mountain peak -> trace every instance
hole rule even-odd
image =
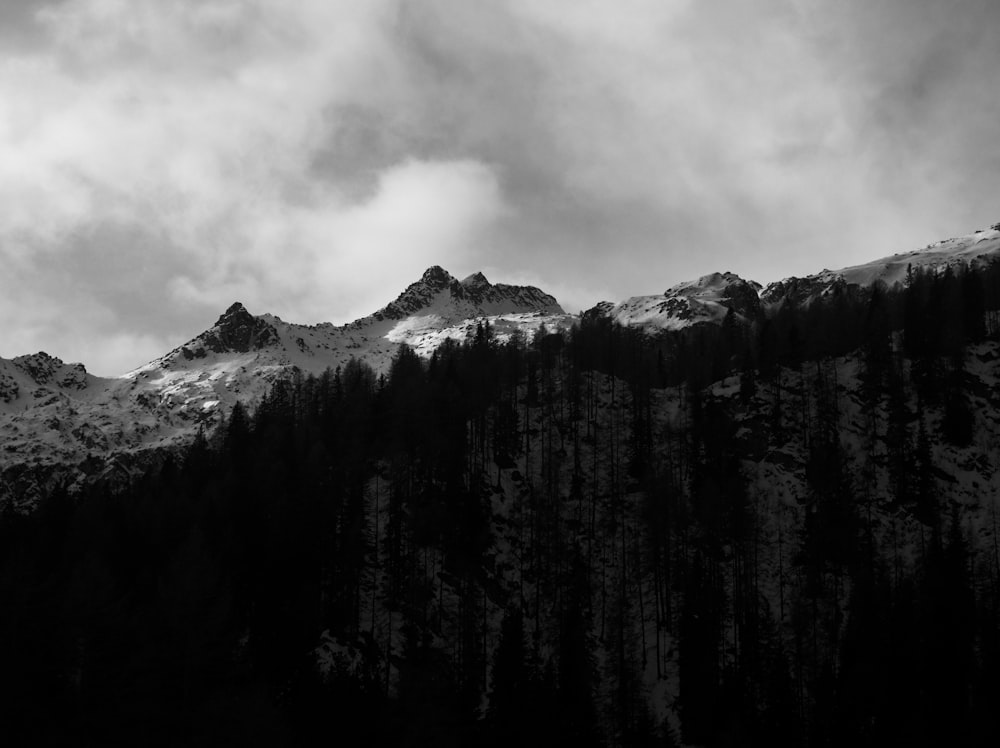
[[[456,280],[453,276],[441,267],[437,265],[433,265],[424,272],[421,278],[421,282],[436,288],[443,288],[452,284]]]
[[[67,364],[59,358],[41,351],[35,354],[19,356],[12,359],[14,365],[29,376],[38,385],[54,384],[59,386],[80,389],[85,388],[87,373],[85,367],[81,363]]]
[[[267,320],[253,316],[241,302],[236,301],[229,306],[212,327],[193,340],[178,349],[185,359],[205,358],[208,351],[219,353],[231,352],[242,353],[263,348],[277,341],[279,337],[276,330]]]
[[[235,301],[229,306],[223,316],[225,316],[242,312],[247,312],[245,307],[240,301]]]
[[[248,311],[241,302],[237,301],[230,305],[222,315],[218,319],[213,327],[222,328],[230,328],[244,324],[248,324],[255,319]]]
[[[377,319],[402,319],[427,309],[434,304],[443,304],[456,314],[460,314],[465,318],[491,314],[526,312],[564,313],[555,298],[531,286],[511,286],[503,284],[491,284],[482,272],[475,272],[460,282],[440,266],[435,265],[426,270],[419,281],[412,284],[392,302],[373,315]]]
[[[475,272],[464,279],[460,282],[463,287],[478,289],[490,288],[491,284],[482,272]]]

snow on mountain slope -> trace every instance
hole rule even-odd
[[[426,358],[447,338],[462,340],[474,335],[480,321],[488,322],[501,341],[519,328],[530,338],[541,325],[567,328],[574,318],[564,313],[554,298],[536,288],[491,283],[479,272],[460,282],[436,265],[383,309],[347,325],[298,325],[267,314],[254,316],[241,303],[233,303],[208,330],[161,357],[118,378],[104,379],[88,375],[82,364],[69,364],[43,353],[0,361],[0,494],[26,494],[11,476],[29,466],[78,463],[91,455],[103,457],[187,443],[201,427],[213,427],[237,400],[253,407],[276,381],[298,372],[315,374],[344,365],[353,357],[364,359],[378,372],[385,372],[400,344],[405,342]]]
[[[715,273],[669,288],[661,295],[636,296],[619,303],[601,302],[585,314],[607,317],[625,326],[639,327],[651,332],[679,330],[703,323],[720,323],[731,310],[743,321],[753,321],[771,309],[784,304],[807,305],[812,299],[851,287],[867,287],[880,280],[890,287],[904,283],[909,267],[942,269],[963,264],[974,266],[1000,260],[1000,230],[990,229],[938,242],[924,248],[837,270],[824,270],[805,277],[789,277],[763,287],[758,283],[743,279],[732,273]]]
[[[761,299],[765,306],[777,306],[783,303],[806,304],[812,299],[832,293],[836,288],[867,287],[880,280],[890,287],[904,283],[909,267],[939,269],[965,264],[975,266],[1000,260],[1000,231],[992,229],[937,242],[921,249],[897,254],[867,263],[834,271],[826,269],[803,278],[791,277],[769,284],[761,293]]]
[[[20,356],[10,360],[0,359],[0,412],[11,412],[16,409],[14,402],[24,394],[36,400],[56,391],[69,391],[79,393],[91,387],[99,379],[88,374],[82,364],[66,364],[60,359],[43,352],[32,355]]]
[[[504,284],[491,284],[482,273],[474,273],[460,282],[438,266],[433,266],[426,271],[420,280],[412,284],[394,301],[370,317],[377,320],[390,319],[399,320],[415,314],[446,313],[450,318],[455,319],[529,311],[556,315],[565,314],[555,298],[532,286],[512,286]]]
[[[460,281],[436,265],[381,310],[349,324],[298,325],[267,314],[254,316],[240,304],[233,304],[208,330],[158,359],[113,380],[90,376],[81,364],[67,364],[43,353],[0,361],[0,495],[26,495],[22,487],[12,485],[10,475],[29,466],[78,463],[88,457],[105,458],[188,442],[200,427],[213,427],[237,400],[253,406],[276,381],[298,372],[315,374],[346,364],[353,356],[365,360],[378,372],[386,372],[399,344],[406,343],[426,358],[446,339],[467,340],[485,320],[501,342],[518,330],[530,339],[540,327],[567,328],[578,319],[562,310],[555,298],[534,287],[492,284],[479,272]],[[620,303],[602,302],[585,314],[602,316],[652,332],[678,330],[700,324],[722,322],[731,310],[739,320],[753,321],[784,303],[803,304],[838,287],[865,286],[879,279],[890,285],[904,281],[908,266],[942,268],[960,263],[981,264],[1000,259],[1000,231],[993,229],[932,244],[925,248],[860,265],[772,283],[765,289],[732,273],[715,273],[671,287],[661,295],[633,297]]]
[[[295,370],[314,374],[344,366],[352,357],[366,360],[377,372],[385,372],[400,344],[408,344],[426,358],[446,339],[465,340],[473,335],[479,322],[488,322],[501,340],[518,327],[530,335],[542,324],[567,327],[572,318],[564,313],[554,298],[534,288],[490,284],[482,274],[476,274],[460,282],[438,266],[428,269],[419,281],[409,286],[395,301],[371,315],[340,327],[331,324],[305,325],[288,323],[273,315],[252,316],[240,303],[233,304],[209,330],[169,353],[124,376],[151,385],[163,399],[170,398],[176,411],[194,410],[204,412],[239,399],[247,403],[257,400],[278,378]]]
[[[708,274],[696,280],[675,285],[661,295],[641,296],[632,297],[618,304],[603,302],[587,313],[606,316],[623,325],[638,327],[652,331],[665,330],[672,331],[702,323],[720,323],[731,310],[743,320],[751,321],[761,314],[759,295],[760,285],[752,281],[746,281],[731,272]]]
[[[1000,259],[1000,230],[990,229],[942,241],[920,249],[837,270],[824,270],[805,277],[789,277],[763,287],[757,282],[745,280],[730,272],[709,274],[696,280],[675,285],[660,295],[636,296],[619,303],[603,301],[584,314],[609,318],[625,326],[639,327],[650,332],[675,331],[705,323],[721,323],[732,309],[738,319],[748,322],[759,318],[769,310],[784,304],[806,305],[813,299],[849,287],[867,287],[880,280],[890,287],[905,280],[909,267],[942,269],[965,263],[974,266]]]
[[[36,442],[39,437],[51,436],[51,441],[57,444],[70,439],[89,447],[100,446],[101,439],[97,425],[85,421],[75,422],[73,418],[80,408],[86,408],[105,397],[117,384],[116,380],[100,378],[87,373],[82,363],[66,364],[60,359],[41,352],[36,354],[7,359],[0,358],[0,436],[4,445],[0,455],[5,462],[11,453],[33,452],[40,447]]]

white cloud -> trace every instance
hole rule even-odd
[[[380,177],[377,191],[371,200],[335,216],[324,226],[340,245],[321,257],[324,274],[331,282],[346,266],[354,278],[344,278],[349,287],[360,282],[369,295],[372,277],[378,279],[376,294],[385,295],[385,289],[400,288],[399,283],[414,281],[427,266],[427,258],[437,258],[435,264],[450,265],[464,256],[472,246],[482,250],[493,224],[504,216],[506,209],[497,175],[487,165],[467,160],[452,162],[408,161],[383,173]]]
[[[336,174],[315,174],[310,164],[338,126],[338,112],[347,107],[387,108],[406,74],[391,46],[392,3],[232,2],[75,0],[42,12],[40,18],[51,33],[48,47],[0,61],[0,203],[0,254],[35,272],[35,304],[21,305],[17,321],[24,325],[48,299],[68,289],[53,280],[61,256],[87,253],[93,264],[108,266],[80,277],[75,302],[100,306],[106,275],[122,268],[78,240],[78,234],[111,223],[140,227],[128,250],[158,264],[164,252],[177,258],[161,281],[165,301],[209,310],[228,303],[235,296],[258,308],[305,320],[326,318],[388,300],[359,274],[376,273],[388,283],[408,282],[429,263],[445,262],[479,237],[505,210],[498,180],[492,168],[473,159],[425,160],[406,158],[382,168],[373,194],[361,197],[343,190]],[[106,309],[105,326],[129,325],[121,310]],[[54,325],[43,338],[65,347],[65,336]],[[97,366],[132,366],[140,361],[96,360]],[[128,356],[128,347],[107,348]]]
[[[228,298],[266,305],[266,310],[295,319],[321,321],[339,309],[339,322],[375,311],[432,264],[448,265],[463,256],[471,246],[487,244],[492,225],[503,218],[507,210],[496,173],[487,165],[469,160],[448,162],[407,160],[380,173],[374,194],[359,203],[342,203],[330,194],[312,197],[307,207],[273,204],[243,217],[241,253],[237,262],[225,251],[212,256],[213,271],[201,276],[181,277],[172,287],[176,300],[201,303]]]
[[[487,267],[494,282],[529,278],[571,306],[588,306],[599,298],[648,293],[720,268],[765,280],[905,249],[997,220],[985,213],[997,188],[996,96],[990,73],[1000,58],[985,30],[996,17],[989,0],[961,0],[962,14],[926,0],[826,3],[815,0],[724,1],[664,0],[581,1],[331,0],[31,0],[35,15],[28,33],[29,11],[3,12],[26,31],[17,45],[0,33],[0,258],[0,294],[10,325],[28,333],[5,337],[4,344],[62,352],[92,331],[87,362],[107,373],[137,365],[126,346],[108,347],[98,341],[146,335],[175,345],[197,332],[233,300],[298,321],[347,320],[383,305],[431,263],[460,274]],[[69,333],[65,310],[91,310],[77,316]]]

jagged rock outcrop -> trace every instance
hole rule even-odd
[[[718,278],[714,280],[721,285],[721,291],[718,297],[718,302],[748,320],[758,319],[762,313],[762,307],[760,295],[761,284],[751,281],[747,281],[732,273],[715,274]]]
[[[115,379],[94,377],[80,364],[68,364],[44,352],[0,361],[0,468],[8,476],[13,465],[75,464],[97,455],[108,461],[149,450],[169,449],[186,443],[201,429],[211,429],[237,401],[253,407],[275,383],[289,377],[344,367],[352,357],[363,359],[379,373],[387,372],[401,343],[409,346],[426,358],[446,340],[470,340],[483,320],[489,324],[495,340],[503,342],[515,334],[529,339],[540,329],[566,328],[582,319],[603,318],[655,334],[720,323],[728,318],[744,324],[754,323],[784,304],[807,305],[814,297],[880,282],[890,285],[904,282],[911,266],[937,271],[963,262],[971,266],[994,262],[1000,257],[1000,231],[993,229],[861,265],[799,278],[787,278],[765,289],[732,273],[714,273],[671,287],[661,294],[633,297],[619,303],[601,302],[579,316],[565,314],[554,297],[533,286],[492,284],[481,271],[459,280],[439,266],[433,266],[380,311],[345,325],[296,325],[267,314],[253,315],[241,303],[234,303],[205,332],[146,365]],[[0,494],[24,493],[0,477]]]
[[[220,317],[213,327],[180,349],[185,359],[204,358],[207,352],[223,353],[227,352],[242,353],[261,349],[278,341],[277,329],[265,320],[250,314],[240,302],[235,302]]]
[[[24,372],[38,385],[52,385],[67,389],[82,389],[87,386],[87,371],[82,363],[65,364],[61,359],[51,356],[43,351],[35,354],[20,356],[12,359],[12,363]]]
[[[694,281],[679,284],[668,289],[661,295],[633,297],[609,308],[605,305],[600,305],[589,312],[605,315],[623,325],[641,327],[650,332],[677,330],[703,323],[720,323],[731,310],[744,322],[751,322],[759,318],[762,312],[759,296],[760,284],[745,280],[730,272],[708,274]]]
[[[412,284],[395,300],[373,315],[376,320],[399,320],[416,314],[433,306],[451,303],[461,313],[470,316],[505,313],[539,312],[549,314],[561,314],[565,313],[554,297],[533,286],[518,286],[502,284],[491,284],[482,272],[477,272],[460,281],[436,264],[426,270],[420,280]]]
[[[896,254],[866,263],[847,267],[834,271],[826,269],[804,277],[791,277],[769,284],[761,293],[761,300],[768,309],[790,304],[806,308],[814,299],[869,287],[876,282],[884,283],[888,287],[905,284],[909,270],[918,268],[935,273],[959,266],[982,267],[1000,260],[1000,232],[994,228],[937,242],[920,249]]]
[[[848,284],[842,275],[828,270],[824,270],[817,274],[801,278],[797,277],[791,277],[768,284],[760,294],[760,300],[766,307],[775,307],[785,305],[790,305],[805,308],[814,299],[843,292]]]
[[[456,281],[449,273],[439,266],[434,265],[426,270],[420,279],[406,288],[396,299],[374,315],[375,319],[401,319],[425,308],[435,297],[439,293],[451,287]]]
[[[428,356],[446,339],[466,340],[475,334],[477,323],[486,319],[499,341],[519,330],[529,336],[540,327],[569,326],[570,320],[553,297],[533,287],[491,284],[481,272],[459,281],[439,266],[433,266],[382,311],[346,325],[296,325],[269,314],[253,315],[239,301],[231,305],[209,329],[161,357],[116,379],[89,376],[81,364],[69,364],[43,353],[0,361],[0,457],[0,497],[35,495],[22,489],[25,481],[9,482],[10,468],[21,464],[74,466],[97,454],[111,462],[138,452],[168,450],[186,443],[201,429],[212,429],[238,400],[252,408],[276,382],[304,373],[317,375],[346,365],[351,358],[363,359],[379,372],[386,372],[400,344],[409,344],[419,355]],[[30,476],[51,475],[32,469]]]

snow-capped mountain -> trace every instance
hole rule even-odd
[[[807,306],[813,299],[831,294],[840,289],[869,287],[878,280],[890,287],[905,283],[909,267],[940,271],[963,264],[974,267],[1000,260],[1000,230],[990,229],[937,242],[924,248],[877,259],[867,263],[838,270],[825,269],[804,277],[789,277],[764,286],[730,272],[708,274],[696,280],[678,284],[657,295],[636,296],[618,303],[602,301],[584,314],[607,317],[625,326],[640,327],[649,332],[676,331],[699,324],[719,324],[732,311],[738,321],[752,322],[784,304]]]
[[[151,673],[165,661],[162,641],[177,643],[236,675],[218,680],[227,689],[270,642],[301,659],[311,640],[318,672],[339,699],[352,685],[404,704],[419,684],[448,681],[457,650],[476,668],[469,702],[491,704],[480,724],[487,731],[506,702],[497,684],[528,667],[550,673],[570,662],[581,687],[572,713],[589,713],[595,735],[629,735],[631,719],[644,731],[696,744],[722,712],[691,709],[702,699],[761,725],[781,714],[794,738],[805,714],[822,730],[863,678],[878,688],[913,679],[912,713],[927,712],[921,693],[961,691],[943,735],[975,708],[990,713],[993,669],[983,658],[997,630],[995,445],[1000,437],[998,301],[977,305],[975,292],[935,320],[936,306],[907,294],[906,305],[923,304],[901,331],[855,323],[871,306],[864,294],[845,294],[844,310],[816,305],[814,336],[852,325],[858,334],[816,353],[775,354],[773,365],[754,370],[751,357],[703,382],[701,370],[651,381],[640,368],[617,375],[591,367],[608,340],[585,334],[533,370],[500,351],[460,352],[456,366],[429,368],[424,381],[435,395],[394,423],[383,406],[416,391],[389,379],[385,398],[313,397],[321,388],[298,389],[315,408],[271,413],[285,428],[247,430],[244,444],[165,472],[142,469],[239,401],[253,403],[273,383],[298,372],[317,372],[359,356],[384,371],[401,341],[427,357],[442,340],[472,336],[485,318],[499,337],[577,321],[539,289],[492,285],[479,273],[460,282],[436,266],[380,311],[347,325],[298,325],[233,304],[203,333],[141,368],[112,380],[43,354],[0,361],[0,505],[29,508],[58,482],[96,474],[143,477],[117,495],[103,484],[75,505],[58,495],[28,522],[14,517],[8,582],[26,580],[10,599],[38,621],[58,610],[71,625],[22,639],[57,664],[58,688],[76,673],[85,684],[112,659],[93,656],[103,639],[78,633],[112,631]],[[585,312],[654,333],[713,324],[777,319],[782,305],[805,305],[835,290],[906,282],[912,266],[940,272],[959,263],[982,267],[1000,257],[1000,231],[994,229],[838,271],[827,271],[767,288],[724,272]],[[844,719],[866,736],[879,711],[895,720],[897,702],[882,704],[863,689]],[[481,365],[503,372],[499,391],[442,414],[440,394],[480,392]],[[276,610],[296,625],[275,635],[271,618],[216,607],[215,600],[253,594],[248,610]],[[970,278],[993,290],[1000,265],[986,272],[923,283],[949,297]],[[706,334],[703,360],[734,361],[739,340]],[[728,703],[729,685],[753,684],[763,699]],[[94,609],[105,609],[109,625],[78,628]],[[36,588],[64,594],[50,607],[35,604]],[[148,626],[173,608],[206,615],[175,615],[167,627]],[[930,662],[888,680],[899,661]],[[551,678],[554,705],[574,690]],[[533,395],[529,369],[545,374],[545,386]],[[131,600],[136,578],[157,592]],[[988,317],[986,328],[974,333],[969,311]],[[932,667],[962,659],[972,664],[960,671]],[[358,423],[372,424],[371,439],[356,439]],[[33,673],[39,657],[30,649],[22,671]],[[306,593],[281,581],[307,578]],[[947,341],[967,335],[958,357]],[[922,350],[909,352],[906,340],[927,341]],[[220,621],[204,635],[201,618]],[[620,710],[623,693],[637,706]]]
[[[743,322],[751,322],[761,316],[760,284],[745,280],[730,272],[708,274],[696,280],[679,284],[668,289],[661,295],[635,296],[617,304],[602,302],[587,313],[606,316],[624,326],[639,327],[652,332],[664,330],[674,331],[702,323],[721,323],[731,310]]]
[[[580,319],[563,311],[555,298],[535,287],[492,284],[479,272],[460,281],[436,265],[383,308],[350,324],[293,324],[269,314],[254,315],[238,302],[231,305],[209,329],[163,356],[116,379],[90,376],[82,364],[69,364],[43,353],[0,361],[0,495],[31,495],[16,477],[44,465],[77,464],[93,455],[107,470],[108,457],[187,443],[200,428],[214,426],[237,400],[253,407],[275,382],[296,373],[314,374],[344,366],[352,357],[364,360],[378,372],[386,372],[401,342],[426,358],[447,339],[468,340],[482,322],[489,324],[496,339],[503,341],[519,330],[529,340],[541,326],[566,329]],[[1000,259],[1000,231],[993,229],[935,243],[926,248],[835,271],[826,270],[803,278],[788,278],[765,287],[731,273],[714,273],[669,288],[661,295],[635,296],[619,303],[603,302],[586,312],[653,333],[722,322],[731,313],[736,321],[752,324],[783,304],[802,305],[837,288],[868,286],[879,279],[889,285],[905,282],[909,267],[940,269],[962,263],[980,265]]]
[[[253,315],[239,302],[232,304],[209,329],[163,356],[117,378],[101,378],[88,374],[82,364],[67,364],[45,353],[0,360],[0,470],[4,476],[0,491],[25,497],[33,493],[14,478],[30,466],[77,463],[91,455],[112,455],[187,443],[200,427],[210,427],[238,400],[253,406],[275,382],[296,372],[316,374],[345,365],[352,357],[363,359],[378,372],[385,372],[400,344],[405,342],[426,358],[447,338],[462,340],[474,335],[478,324],[487,322],[501,341],[518,329],[530,337],[540,326],[567,327],[575,319],[562,310],[555,298],[534,287],[491,284],[481,272],[460,281],[436,265],[391,302],[373,314],[346,325],[289,323],[271,314]]]
[[[788,304],[806,305],[814,298],[831,294],[837,289],[869,286],[879,280],[889,287],[905,283],[909,268],[921,268],[939,271],[962,264],[974,267],[1000,260],[1000,230],[990,229],[933,243],[924,248],[897,254],[867,263],[838,270],[823,270],[818,273],[803,277],[791,277],[768,284],[761,292],[761,300],[767,307]]]
[[[363,359],[379,373],[385,372],[400,344],[405,343],[426,358],[446,339],[464,340],[475,333],[477,325],[488,322],[498,339],[504,340],[517,328],[530,335],[541,325],[566,327],[572,320],[551,296],[533,287],[493,285],[479,272],[460,282],[438,266],[433,266],[395,300],[376,312],[346,325],[321,324],[305,325],[290,323],[270,314],[254,316],[239,302],[232,304],[210,329],[158,359],[125,375],[124,379],[152,388],[171,412],[180,417],[197,413],[195,420],[237,399],[254,402],[278,379],[295,371],[316,374],[345,365],[352,358]]]
[[[503,284],[491,284],[481,272],[474,273],[460,282],[439,266],[433,266],[424,273],[420,280],[412,284],[394,301],[371,316],[376,320],[398,320],[415,315],[425,315],[429,312],[445,316],[451,319],[460,319],[523,312],[536,312],[548,314],[565,314],[554,297],[532,286],[515,286]]]
[[[60,390],[80,391],[87,388],[93,377],[87,373],[82,364],[65,364],[61,359],[53,357],[43,351],[33,355],[20,356],[8,361],[0,359],[0,408],[11,403],[20,397],[23,391],[29,391],[32,395],[38,387],[50,386]]]

